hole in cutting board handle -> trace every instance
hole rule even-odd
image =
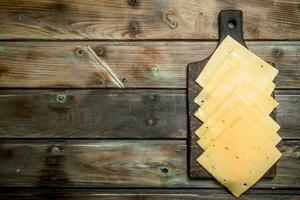
[[[234,29],[236,26],[236,21],[234,20],[230,20],[227,25],[229,29]]]
[[[229,35],[240,43],[244,46],[246,47],[246,45],[243,36],[243,16],[242,11],[238,10],[223,10],[225,11],[221,11],[219,15],[219,43],[220,43],[225,39],[227,35]]]

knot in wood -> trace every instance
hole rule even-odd
[[[139,0],[128,0],[128,4],[133,7],[137,6],[139,4]]]
[[[83,49],[80,48],[76,50],[76,54],[81,57],[81,55],[82,57],[84,53]]]
[[[153,119],[148,119],[147,121],[147,125],[150,126],[154,126],[156,123],[157,122]]]
[[[283,56],[284,54],[284,52],[280,49],[274,49],[272,52],[272,54],[276,57],[274,58],[279,58]]]
[[[103,82],[101,78],[99,77],[97,77],[96,80],[97,85],[99,86],[103,85]]]
[[[177,14],[172,10],[168,10],[164,12],[163,17],[163,21],[165,21],[171,29],[173,29],[177,28],[179,24]]]
[[[155,95],[151,95],[147,98],[151,101],[155,101],[156,97]]]
[[[103,47],[96,47],[94,51],[95,51],[95,53],[99,56],[104,56],[105,52],[105,48]]]
[[[151,68],[151,72],[154,79],[155,79],[159,78],[160,74],[160,68],[156,66],[154,66]]]
[[[60,149],[58,146],[52,146],[51,148],[51,152],[54,153],[59,153]]]
[[[140,32],[140,28],[139,28],[140,26],[138,22],[134,20],[130,21],[128,28],[129,33],[130,37],[136,37],[136,34],[137,36]]]
[[[61,94],[56,96],[56,101],[60,103],[65,103],[67,98],[65,94]]]
[[[127,81],[126,77],[125,79],[124,77],[122,80],[123,83],[126,83]]]
[[[161,167],[161,172],[165,174],[169,173],[168,172],[168,169],[164,167],[162,169]]]
[[[187,150],[187,146],[185,145],[178,145],[177,148],[178,153],[179,152],[183,152],[181,151],[185,152]]]

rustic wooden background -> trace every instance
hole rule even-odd
[[[93,200],[101,198],[112,199],[221,199],[234,198],[214,180],[192,180],[187,178],[187,118],[186,67],[187,63],[202,60],[214,50],[218,38],[217,17],[220,10],[227,9],[241,9],[244,14],[244,36],[250,49],[265,60],[275,63],[280,72],[276,82],[277,86],[275,96],[280,104],[277,111],[278,121],[281,126],[279,133],[283,139],[280,150],[284,154],[279,163],[276,177],[271,180],[262,180],[239,199],[300,199],[300,0],[251,0],[247,1],[215,0],[83,0],[0,0],[0,199],[84,199]]]

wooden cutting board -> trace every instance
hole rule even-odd
[[[188,105],[189,113],[188,111],[189,125],[189,135],[188,133],[189,141],[189,157],[188,155],[189,163],[189,178],[211,178],[212,176],[195,160],[202,154],[203,150],[197,143],[198,138],[195,133],[196,129],[202,125],[202,122],[197,119],[194,115],[195,111],[200,107],[194,102],[195,97],[201,92],[202,88],[195,82],[197,78],[201,72],[208,61],[210,57],[198,62],[188,64],[187,70],[188,82]],[[246,47],[242,32],[243,26],[242,12],[237,10],[226,10],[220,12],[219,17],[219,44],[224,40],[227,35],[229,35],[240,43]],[[271,178],[275,176],[276,172],[276,163],[264,176],[264,178]],[[271,117],[276,120],[276,109],[271,113]]]

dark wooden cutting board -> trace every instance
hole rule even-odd
[[[189,125],[189,161],[189,178],[211,178],[212,176],[196,161],[199,156],[203,153],[203,149],[196,142],[200,139],[196,136],[195,132],[203,123],[195,117],[194,114],[199,107],[194,101],[195,97],[201,92],[202,88],[195,82],[197,78],[201,72],[208,61],[210,57],[198,62],[188,64],[187,70],[188,82],[188,105],[189,113],[188,111]],[[219,44],[224,40],[227,35],[229,35],[240,43],[246,47],[246,45],[243,36],[243,25],[242,12],[237,10],[226,10],[220,12],[219,19]],[[276,164],[263,176],[266,178],[271,178],[275,176],[276,172]],[[271,115],[276,121],[276,111],[275,108]]]

